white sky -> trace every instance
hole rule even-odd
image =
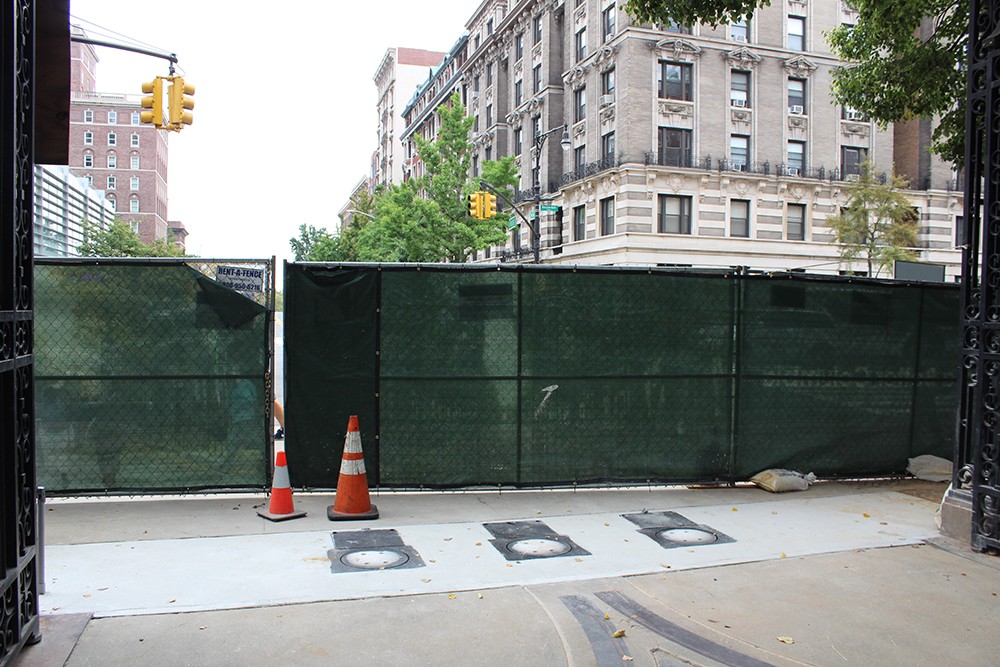
[[[178,73],[196,86],[194,124],[169,136],[169,219],[183,221],[188,231],[188,253],[209,258],[276,258],[291,259],[289,240],[303,223],[334,230],[338,210],[346,202],[355,184],[368,173],[377,138],[375,73],[388,47],[399,46],[447,52],[460,36],[481,0],[436,0],[432,3],[397,0],[358,2],[307,0],[286,3],[208,0],[177,5],[120,0],[70,0],[71,23],[79,23],[93,36],[99,36],[89,22],[178,56]],[[140,83],[168,73],[168,61],[98,46],[97,91],[141,94]]]

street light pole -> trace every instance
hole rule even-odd
[[[560,131],[564,132],[560,144],[564,151],[568,150],[571,144],[567,126],[563,124],[544,133],[540,133],[534,137],[534,153],[533,186],[535,217],[531,229],[533,237],[533,259],[535,264],[540,263],[540,219],[541,215],[540,204],[541,199],[540,168],[541,151],[546,139],[551,135]]]

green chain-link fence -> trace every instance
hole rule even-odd
[[[267,487],[269,462],[272,342],[273,260],[74,260],[38,258],[35,269],[36,420],[38,483],[53,492],[182,490],[225,487]]]
[[[766,467],[787,467],[831,477],[902,474],[911,455],[952,456],[957,392],[958,292],[955,286],[735,272],[702,273],[647,269],[584,269],[544,266],[465,267],[286,264],[286,385],[289,458],[295,485],[335,488],[347,418],[359,414],[370,484],[390,487],[564,484],[598,482],[683,482],[745,479]]]

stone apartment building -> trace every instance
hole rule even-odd
[[[474,171],[482,161],[514,154],[521,173],[520,205],[526,212],[536,207],[532,183],[540,183],[540,260],[583,265],[667,265],[709,267],[747,266],[761,271],[796,270],[832,274],[866,267],[841,265],[826,219],[846,204],[846,188],[865,160],[883,172],[895,171],[911,180],[910,198],[919,216],[920,261],[944,264],[949,281],[959,274],[960,251],[956,249],[955,222],[963,207],[954,172],[928,153],[930,123],[920,120],[882,130],[857,111],[834,104],[830,92],[834,70],[841,65],[824,40],[823,33],[858,16],[843,0],[781,0],[735,26],[653,26],[636,24],[615,0],[484,0],[467,23],[467,33],[451,50],[436,75],[422,86],[404,111],[404,152],[413,156],[412,135],[434,136],[434,109],[457,90],[476,121]],[[524,261],[532,259],[533,231],[523,223],[513,230],[505,247],[490,249],[485,258]]]
[[[71,89],[69,166],[74,173],[88,180],[95,188],[106,191],[107,199],[113,203],[117,216],[129,222],[145,243],[166,237],[171,230],[176,242],[182,245],[186,232],[180,222],[168,222],[168,195],[167,180],[168,152],[167,133],[139,121],[141,95],[96,93],[96,70],[98,59],[93,46],[74,42],[71,46]],[[142,82],[136,81],[136,91],[140,88]]]

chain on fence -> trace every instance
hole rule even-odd
[[[83,260],[37,259],[35,269],[36,417],[38,482],[53,492],[186,490],[202,488],[266,486],[269,468],[271,329],[273,262],[269,260]]]

